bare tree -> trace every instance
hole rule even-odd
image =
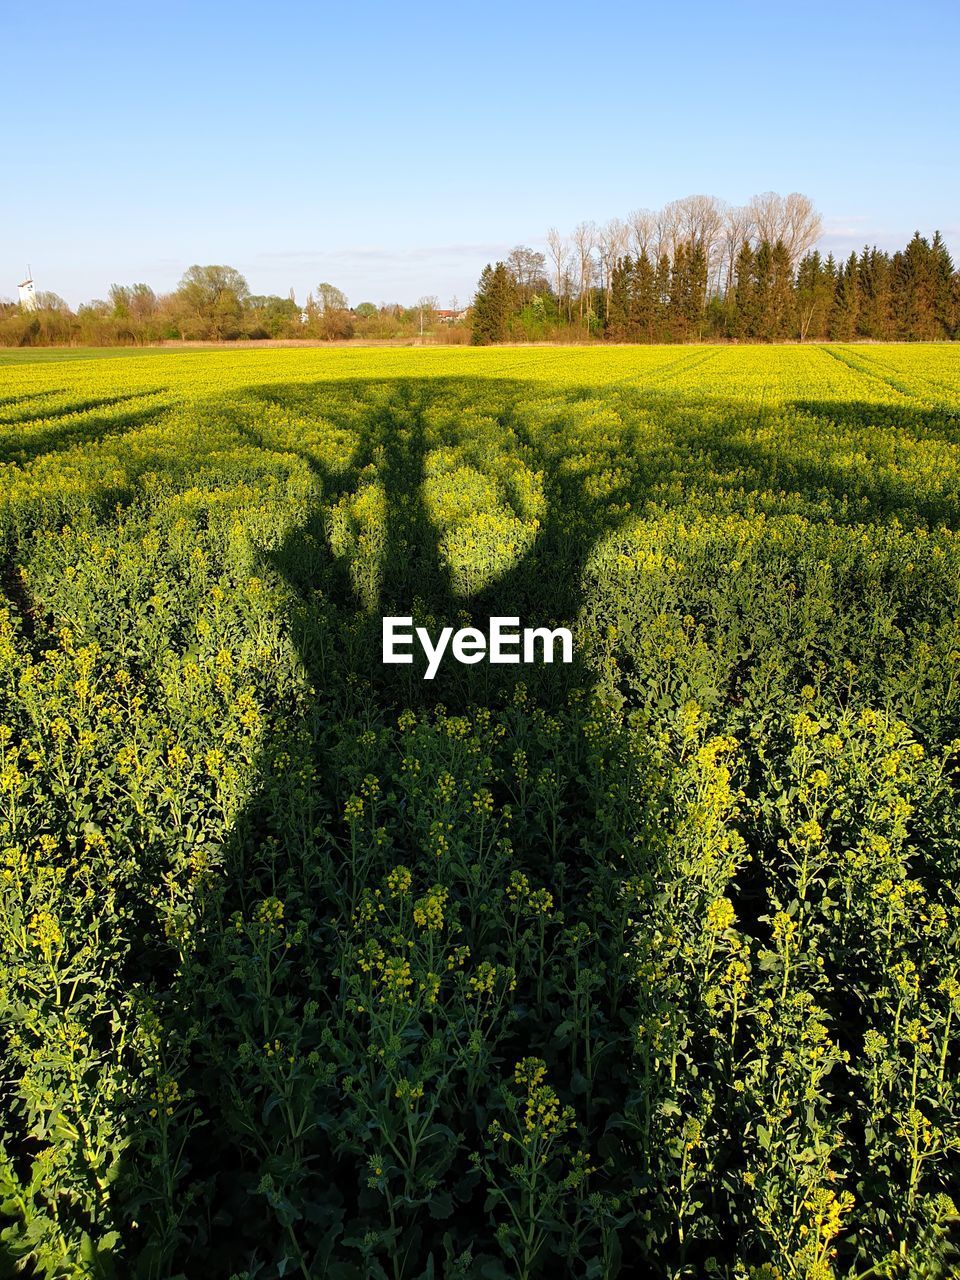
[[[655,256],[658,260],[664,253],[672,261],[674,256],[679,235],[679,202],[675,201],[669,203],[655,213],[652,246]]]
[[[563,281],[568,262],[568,255],[569,249],[567,241],[556,228],[550,228],[547,233],[546,240],[556,279],[556,291],[558,312],[559,316],[563,294]]]
[[[568,258],[565,264],[562,284],[566,305],[566,312],[568,324],[572,323],[573,316],[572,309],[572,300],[577,287],[574,273],[573,258]]]
[[[419,335],[422,342],[425,330],[433,327],[438,309],[438,298],[434,295],[423,295],[417,300],[416,308],[419,314]]]
[[[744,244],[756,240],[781,241],[786,249],[793,271],[821,234],[822,220],[809,198],[796,191],[785,197],[771,191],[753,197],[746,206],[731,206],[719,198],[701,192],[668,203],[659,210],[641,208],[631,212],[626,222],[614,217],[599,230],[593,222],[581,222],[567,239],[552,227],[546,235],[559,306],[566,295],[568,320],[572,319],[572,294],[577,291],[579,320],[583,321],[591,306],[593,286],[597,276],[609,310],[615,264],[631,248],[638,258],[644,253],[657,268],[665,259],[672,264],[680,245],[702,249],[707,261],[706,292],[704,300],[729,288],[734,278],[737,258]],[[525,258],[514,265],[517,282],[523,291]],[[510,263],[516,255],[533,254],[521,246],[511,254]]]
[[[715,197],[703,194],[695,194],[674,202],[673,207],[678,239],[689,245],[696,244],[701,246],[706,257],[708,272],[707,289],[717,286],[723,250],[723,230],[726,204]]]
[[[613,272],[617,262],[626,252],[629,244],[630,230],[620,218],[612,218],[598,233],[599,254],[602,274],[601,285],[605,292],[606,307],[609,314]]]
[[[791,266],[794,271],[800,260],[808,250],[812,248],[822,233],[822,217],[809,198],[801,193],[792,192],[785,199],[785,220],[788,234],[785,242],[791,261]]]
[[[346,311],[349,305],[346,295],[337,287],[327,282],[322,282],[317,286],[316,295],[316,304],[322,314],[337,311]]]
[[[723,231],[723,266],[722,287],[728,289],[734,280],[736,260],[744,244],[750,240],[754,234],[756,225],[751,206],[728,206],[726,210]]]
[[[593,254],[597,240],[597,228],[591,220],[577,224],[572,237],[578,272],[579,314],[581,322],[584,317],[584,304],[587,292],[591,288],[593,276]],[[587,310],[589,310],[589,300],[587,300]]]
[[[752,197],[749,207],[754,221],[757,241],[766,241],[771,244],[782,238],[784,229],[783,214],[783,201],[781,196],[774,192],[766,192]]]
[[[756,236],[761,241],[766,240],[772,245],[781,240],[790,256],[791,268],[795,270],[800,258],[819,238],[822,228],[822,218],[809,198],[796,192],[784,197],[774,192],[766,192],[753,197],[750,203],[750,209],[756,225]]]
[[[628,222],[632,237],[635,256],[639,258],[645,253],[649,256],[652,247],[656,218],[656,214],[651,210],[643,208],[629,213]]]
[[[36,295],[37,307],[42,310],[47,310],[69,315],[70,310],[69,306],[61,296],[52,291],[39,291]]]
[[[543,279],[546,263],[545,254],[521,245],[514,248],[507,257],[505,264],[512,275],[523,303],[527,303],[538,282]]]

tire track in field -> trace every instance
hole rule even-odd
[[[63,414],[58,417],[28,422],[24,431],[10,430],[10,424],[0,422],[0,465],[9,464],[25,467],[41,457],[98,444],[110,437],[123,436],[160,421],[171,408],[167,402],[156,403],[155,395],[126,397],[117,412],[100,413],[95,410]]]
[[[917,371],[911,372],[910,376],[934,389],[938,395],[945,395],[953,399],[960,397],[960,385],[952,385],[939,380],[927,374]],[[859,358],[871,365],[875,365],[882,369],[886,369],[895,374],[903,372],[870,352],[859,353]],[[943,407],[950,416],[960,417],[960,407],[948,404]]]
[[[720,348],[712,348],[706,351],[684,352],[681,356],[653,369],[649,369],[635,376],[615,380],[605,385],[615,387],[636,386],[656,380],[658,382],[675,380],[681,374],[701,368],[704,364],[717,359],[720,353]],[[652,390],[657,390],[656,385]]]
[[[931,397],[922,390],[913,387],[901,380],[905,375],[894,366],[887,365],[875,357],[862,353],[842,355],[837,351],[827,346],[820,346],[818,350],[829,355],[854,372],[861,374],[872,381],[879,382],[912,401],[939,409],[950,417],[960,417],[960,408]],[[958,389],[949,387],[921,373],[911,373],[912,376],[940,391],[956,397]]]
[[[859,358],[849,354],[841,354],[838,350],[822,344],[818,350],[838,362],[849,370],[859,374],[871,381],[881,383],[894,391],[912,401],[922,402],[921,397],[910,388],[883,374],[878,370],[865,366],[859,362]]]

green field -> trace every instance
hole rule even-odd
[[[0,356],[0,526],[4,543],[0,621],[0,1031],[0,1275],[216,1278],[753,1277],[757,1279],[950,1275],[960,1155],[960,350],[950,345],[422,349],[6,353]],[[572,665],[422,667],[381,665],[381,616],[409,614],[432,632],[503,614],[574,629]]]

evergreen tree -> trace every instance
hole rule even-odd
[[[755,291],[754,312],[751,337],[762,340],[768,340],[771,323],[772,293],[774,278],[773,248],[768,240],[763,240],[757,248],[754,266]]]
[[[895,256],[895,306],[899,321],[899,337],[911,340],[934,340],[943,334],[937,318],[937,272],[934,255],[928,241],[917,232],[904,251]]]
[[[687,244],[681,241],[675,248],[671,266],[670,283],[667,307],[667,317],[670,334],[674,340],[682,340],[686,337],[685,320],[685,295],[687,275]]]
[[[691,244],[688,254],[686,293],[686,309],[685,318],[689,334],[701,340],[703,336],[704,312],[706,300],[709,267],[706,253],[702,239],[697,239]]]
[[[609,305],[605,319],[605,335],[614,341],[637,341],[631,322],[631,298],[633,279],[633,264],[629,255],[615,261],[612,269],[609,296]]]
[[[707,279],[707,262],[702,242],[695,240],[681,242],[676,246],[671,271],[669,303],[669,322],[672,335],[680,341],[702,336],[703,310]]]
[[[795,292],[795,304],[796,312],[795,331],[801,340],[821,340],[826,337],[829,317],[835,289],[835,273],[831,259],[829,265],[824,263],[818,250],[805,255],[799,264]]]
[[[864,248],[859,260],[858,269],[860,288],[860,305],[858,325],[858,335],[877,340],[886,340],[894,336],[892,277],[892,263],[888,255],[875,247],[871,249]]]
[[[732,309],[732,336],[743,339],[755,336],[757,323],[757,291],[755,254],[749,242],[745,240],[735,262],[735,284],[733,289],[734,305]]]
[[[795,269],[784,239],[743,240],[724,287],[708,299],[708,258],[701,236],[679,240],[671,256],[664,253],[654,260],[642,248],[638,256],[622,255],[608,263],[609,282],[595,295],[597,311],[587,308],[585,315],[589,331],[618,342],[689,341],[720,336],[749,341],[907,340],[938,340],[960,338],[960,277],[939,231],[929,241],[917,232],[906,247],[894,255],[868,245],[838,266],[831,253],[825,259],[815,250],[806,254]],[[528,301],[522,312],[515,276],[504,263],[484,267],[474,300],[472,341],[477,344],[503,342],[520,331],[535,339],[544,336],[554,308],[550,292],[542,305]],[[567,294],[575,295],[575,284],[568,281]],[[558,307],[555,321],[565,323]]]
[[[834,297],[834,302],[831,314],[829,335],[831,339],[846,342],[856,337],[860,302],[858,259],[856,253],[852,253],[839,272]]]
[[[639,340],[650,342],[662,340],[662,307],[658,287],[658,274],[645,250],[635,263],[633,309],[635,329]]]
[[[954,272],[953,262],[939,231],[936,230],[931,247],[932,269],[934,278],[936,318],[941,331],[937,337],[952,337],[956,330],[958,318],[955,307]]]
[[[794,283],[790,255],[782,240],[778,239],[770,251],[769,284],[766,313],[761,336],[766,340],[781,341],[792,336],[795,329],[795,315],[796,311]]]
[[[831,252],[828,256],[824,265],[824,286],[827,302],[822,335],[824,339],[829,338],[832,315],[835,299],[837,286],[841,269]]]
[[[488,263],[481,274],[474,301],[472,335],[471,340],[474,345],[484,345],[506,341],[509,336],[510,322],[515,309],[515,285],[510,273],[503,262],[498,262],[492,269]]]
[[[493,268],[488,262],[482,270],[474,298],[472,312],[472,331],[471,340],[474,345],[481,345],[495,340],[490,337],[491,327],[491,301]]]
[[[670,300],[671,272],[671,263],[668,255],[665,251],[659,256],[655,276],[655,283],[657,302],[658,326],[658,340],[665,340],[668,335],[668,316]]]

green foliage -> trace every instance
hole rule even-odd
[[[242,329],[242,308],[249,294],[247,283],[243,276],[232,267],[212,265],[206,266],[194,265],[185,272],[176,292],[176,313],[181,336],[189,338],[218,339],[238,337]]]
[[[509,337],[510,323],[517,298],[514,283],[504,263],[499,262],[492,268],[487,265],[481,275],[474,301],[472,324],[472,341],[475,346],[505,341]]]

